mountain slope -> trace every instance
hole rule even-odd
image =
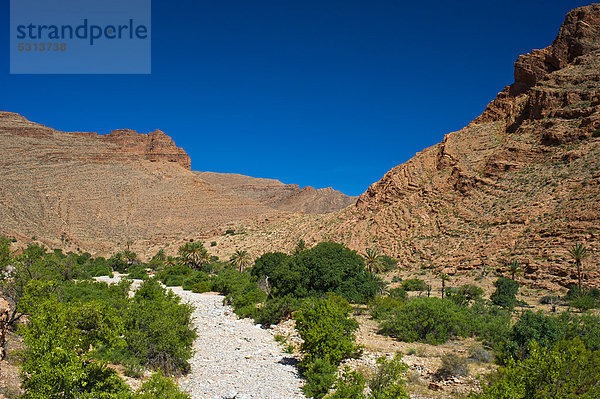
[[[407,162],[394,168],[359,197],[355,206],[319,220],[297,219],[280,226],[281,242],[290,247],[300,236],[311,242],[327,239],[343,242],[360,251],[366,247],[379,246],[386,254],[397,257],[405,267],[424,266],[453,272],[457,269],[501,268],[510,259],[517,259],[523,264],[526,278],[542,284],[566,284],[575,280],[575,271],[567,252],[572,243],[583,242],[591,248],[591,258],[585,261],[589,269],[588,278],[600,284],[597,265],[600,260],[600,67],[600,4],[575,9],[567,15],[558,35],[551,46],[519,57],[515,64],[515,82],[503,90],[478,118],[462,130],[447,134],[442,142],[424,150]]]
[[[251,177],[238,174],[207,172],[195,172],[204,180],[208,181],[215,187],[220,186],[225,191],[232,191],[255,200],[272,208],[287,211],[319,214],[336,211],[354,203],[357,198],[348,196],[331,188],[317,189],[310,187],[301,188],[294,184],[285,184],[277,180]]]
[[[129,130],[117,130],[108,135],[60,132],[29,121],[14,113],[0,112],[0,233],[13,236],[26,243],[34,238],[54,247],[79,248],[94,252],[112,251],[117,246],[133,241],[135,249],[143,253],[169,243],[192,237],[204,237],[221,234],[224,225],[260,217],[269,219],[283,217],[287,214],[276,209],[269,202],[238,193],[234,184],[226,189],[210,182],[190,170],[190,159],[183,149],[176,147],[172,140],[160,130],[145,135]],[[296,203],[289,201],[279,208],[289,211],[319,211],[309,200],[300,198]],[[318,192],[314,202],[318,205],[326,204],[331,193]],[[245,184],[249,187],[260,179],[245,178]],[[348,204],[343,202],[336,210]]]

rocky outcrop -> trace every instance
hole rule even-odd
[[[187,169],[191,170],[191,159],[183,149],[176,146],[172,139],[163,132],[159,130],[146,134],[139,134],[132,130],[123,129],[113,131],[109,134],[101,137],[105,140],[115,143],[119,146],[119,151],[126,154],[140,155],[153,162],[162,161],[171,162],[175,162]]]
[[[294,184],[286,184],[274,179],[255,178],[238,174],[205,172],[196,172],[202,179],[208,181],[215,187],[220,187],[225,191],[231,191],[257,201],[264,205],[275,209],[293,212],[301,212],[309,214],[321,214],[336,211],[354,203],[357,198],[348,196],[331,188],[316,189],[309,187],[302,188]]]

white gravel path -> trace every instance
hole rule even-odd
[[[184,290],[180,287],[170,287],[172,291],[194,307],[193,320],[198,336],[194,343],[194,355],[190,360],[191,372],[178,380],[180,388],[191,395],[192,399],[248,399],[252,398],[269,399],[288,399],[305,398],[300,389],[302,382],[290,356],[283,353],[280,344],[276,342],[270,332],[261,328],[248,319],[238,319],[230,307],[223,305],[223,296],[211,293],[199,294]],[[104,277],[97,280],[109,282],[118,282],[119,276],[112,279]]]

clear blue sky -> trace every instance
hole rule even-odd
[[[34,121],[65,131],[92,131],[102,133],[125,127],[145,132],[162,129],[191,155],[193,170],[239,173],[321,188],[331,186],[350,195],[359,195],[391,168],[409,159],[417,152],[440,141],[444,134],[461,128],[478,115],[503,87],[513,82],[513,63],[519,54],[550,45],[567,11],[590,1],[545,0],[451,1],[336,0],[268,1],[170,1],[154,0],[152,4],[152,75],[9,75],[8,40],[8,0],[2,0],[0,40],[2,59],[0,66],[0,110],[17,112]]]

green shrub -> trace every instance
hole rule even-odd
[[[210,281],[200,281],[193,285],[192,289],[192,292],[197,293],[202,293],[209,292],[212,290],[211,283]]]
[[[210,244],[211,247],[213,247],[217,246],[217,242],[216,241],[212,241]]]
[[[336,380],[332,388],[332,393],[327,395],[325,399],[367,399],[363,392],[366,387],[366,381],[363,375],[355,371],[351,371],[347,365]]]
[[[31,314],[29,321],[21,330],[26,346],[24,360],[22,365],[23,377],[22,385],[26,392],[22,397],[27,399],[60,398],[74,399],[84,397],[117,397],[128,394],[130,390],[114,371],[89,360],[88,354],[91,349],[101,345],[113,345],[119,340],[119,336],[123,330],[115,311],[101,304],[91,302],[77,305],[60,303],[50,299],[37,305],[35,313]]]
[[[539,302],[543,305],[551,305],[560,303],[561,301],[560,297],[551,295],[546,295],[541,298]]]
[[[379,320],[386,320],[392,317],[401,308],[406,299],[393,296],[378,296],[369,304],[370,313],[374,319]],[[406,292],[403,289],[402,292]]]
[[[355,332],[358,328],[358,323],[355,319],[348,317],[353,308],[341,297],[330,293],[326,298],[306,300],[301,307],[294,315],[296,322],[296,329],[304,341],[301,346],[304,356],[300,366],[305,366],[317,358],[324,359],[336,366],[345,358],[355,355],[359,349],[355,344]]]
[[[493,353],[487,350],[480,345],[474,345],[469,348],[469,359],[479,363],[489,363],[493,362],[494,358]]]
[[[442,363],[440,367],[436,372],[436,377],[440,379],[449,379],[455,377],[463,377],[468,376],[469,372],[468,364],[466,358],[457,355],[453,353],[443,355],[441,359]]]
[[[182,286],[187,277],[193,273],[193,270],[187,266],[178,264],[167,267],[164,271],[158,272],[156,276],[161,282],[167,286]]]
[[[569,301],[569,305],[574,307],[582,311],[598,308],[599,304],[597,299],[596,299],[590,295],[583,294]]]
[[[506,367],[502,367],[495,373],[488,376],[487,383],[482,386],[483,393],[478,394],[474,392],[473,397],[477,399],[528,398],[572,398],[591,399],[600,397],[600,352],[588,350],[580,339],[576,338],[574,340],[560,341],[549,350],[540,346],[537,342],[532,341],[528,347],[529,357],[522,360],[510,359]]]
[[[509,309],[513,309],[517,302],[516,297],[519,287],[519,283],[513,280],[506,278],[500,277],[494,284],[497,290],[492,294],[490,298],[495,305],[503,307]]]
[[[482,340],[485,343],[495,348],[497,348],[508,339],[511,332],[511,320],[512,316],[510,311],[496,306],[488,306],[482,303],[474,303],[468,311],[467,315],[472,333]]]
[[[600,127],[598,130],[597,128],[594,132],[593,130],[592,137],[598,138],[596,137],[600,137]]]
[[[276,324],[283,320],[290,318],[293,312],[300,308],[302,300],[291,296],[287,296],[282,298],[278,298],[268,299],[264,305],[259,309],[257,314],[254,319],[255,322],[264,326],[267,327],[271,325]]]
[[[193,310],[191,306],[179,303],[179,298],[159,285],[158,281],[154,279],[147,279],[136,292],[132,301],[125,313],[124,319],[125,325],[124,337],[126,342],[126,350],[147,366],[154,368],[161,368],[168,374],[184,372],[189,369],[188,360],[192,353],[192,344],[196,334],[192,326],[191,315]]]
[[[466,305],[473,301],[481,301],[484,293],[483,289],[475,285],[471,284],[467,284],[456,288],[448,287],[445,291],[446,297],[454,302],[459,305]]]
[[[402,288],[406,291],[425,291],[427,290],[427,286],[426,282],[422,280],[417,278],[413,278],[413,279],[404,280],[402,283]]]
[[[558,341],[566,336],[566,326],[562,324],[558,318],[544,315],[542,311],[535,312],[526,311],[513,327],[510,335],[505,345],[505,350],[502,356],[507,356],[519,359],[525,358],[528,354],[528,349],[531,342],[535,340],[541,347],[550,347]],[[502,361],[507,362],[505,357]]]
[[[398,260],[386,255],[379,255],[378,259],[381,266],[382,272],[388,272],[394,270],[398,267]]]
[[[404,389],[406,372],[408,368],[402,361],[402,355],[397,352],[393,359],[389,360],[384,357],[377,359],[377,370],[375,374],[369,382],[369,387],[371,391],[369,399],[408,399],[409,396]]]
[[[139,263],[141,264],[132,265],[128,270],[128,276],[126,276],[130,279],[140,279],[140,280],[148,277],[148,275],[146,270],[146,266],[147,265]]]
[[[133,399],[157,399],[161,398],[168,399],[189,399],[190,396],[180,391],[176,384],[171,379],[164,377],[160,371],[153,374],[147,381],[142,384],[141,388],[137,391]]]
[[[250,273],[254,276],[258,278],[263,278],[267,276],[272,277],[274,271],[281,267],[284,263],[289,261],[292,257],[284,253],[278,252],[270,252],[264,254],[255,261],[254,266],[250,269]]]
[[[203,282],[208,285],[210,280],[209,276],[205,273],[200,271],[194,271],[187,275],[184,279],[182,283],[182,288],[185,290],[192,290],[198,284]]]
[[[302,388],[307,397],[312,398],[323,398],[328,392],[330,388],[336,379],[337,366],[330,363],[327,359],[319,358],[315,358],[305,365],[303,373],[306,381]]]
[[[391,318],[383,321],[380,326],[381,332],[406,342],[420,341],[436,345],[445,342],[453,336],[465,336],[469,334],[468,324],[465,311],[453,302],[447,299],[419,297],[405,302],[393,314]]]

